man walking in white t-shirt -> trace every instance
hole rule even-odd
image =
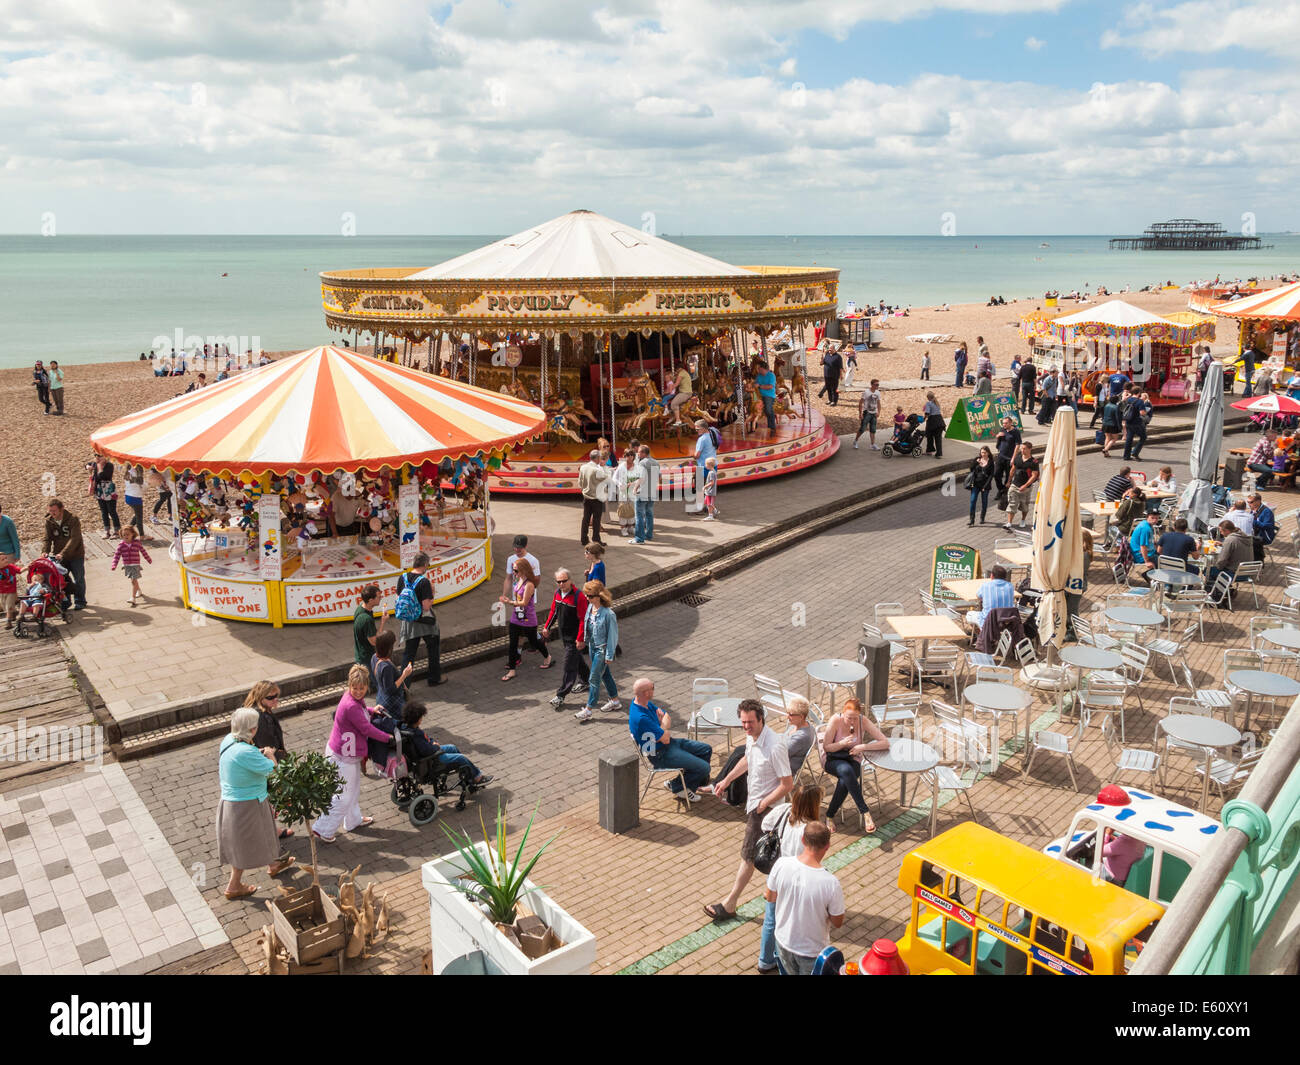
[[[728,784],[747,772],[746,830],[742,845],[741,862],[730,894],[724,902],[705,905],[705,912],[717,922],[733,918],[740,896],[753,875],[755,851],[762,832],[762,819],[770,808],[783,800],[792,789],[793,781],[787,746],[784,739],[764,726],[765,708],[757,699],[744,699],[738,706],[739,720],[747,738],[745,754],[727,774],[710,787],[701,788],[696,791],[715,794],[724,801]]]
[[[830,945],[829,927],[842,927],[845,917],[845,904],[842,888],[836,876],[821,866],[829,846],[830,834],[827,826],[819,822],[810,822],[803,829],[803,849],[799,857],[779,857],[768,877],[765,899],[775,906],[775,935],[779,960],[785,975],[812,975],[815,961],[824,948]]]
[[[877,424],[882,401],[878,379],[871,379],[869,388],[860,395],[858,408],[860,417],[859,427],[853,443],[853,448],[857,450],[859,441],[864,432],[869,434],[870,443],[873,450],[881,450],[876,443]]]

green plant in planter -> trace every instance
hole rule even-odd
[[[268,798],[281,821],[289,827],[302,822],[306,826],[311,855],[313,882],[319,885],[315,837],[310,831],[310,823],[328,811],[335,795],[343,788],[343,780],[337,765],[322,753],[316,752],[300,755],[290,752],[280,759],[267,782]]]
[[[559,834],[544,843],[527,863],[520,869],[525,846],[537,812],[536,806],[523,833],[513,859],[508,855],[506,847],[507,823],[505,807],[499,798],[494,840],[490,838],[480,809],[480,822],[483,828],[486,856],[478,851],[466,832],[441,826],[465,864],[465,878],[453,880],[451,886],[485,907],[491,920],[499,924],[513,924],[517,916],[518,901],[540,888],[525,888],[525,883],[537,861]]]

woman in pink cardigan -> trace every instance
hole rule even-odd
[[[316,820],[311,827],[314,837],[325,843],[333,843],[340,826],[346,831],[372,824],[373,818],[363,816],[359,804],[361,764],[366,757],[368,737],[390,745],[393,737],[371,724],[364,699],[369,689],[370,677],[366,666],[353,665],[348,675],[348,686],[335,712],[333,726],[325,753],[339,768],[344,781],[342,789],[335,795],[329,811]]]

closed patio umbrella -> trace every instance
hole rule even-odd
[[[1041,468],[1041,479],[1033,533],[1032,586],[1042,592],[1038,612],[1039,639],[1044,645],[1059,648],[1064,640],[1067,616],[1066,593],[1082,594],[1084,570],[1080,516],[1078,498],[1076,428],[1073,411],[1067,408],[1058,411],[1054,418]]]
[[[1208,528],[1212,514],[1211,490],[1217,474],[1219,452],[1223,433],[1223,368],[1220,362],[1212,361],[1207,372],[1199,402],[1190,455],[1190,480],[1180,499],[1179,509],[1188,513],[1189,522],[1195,530]]]

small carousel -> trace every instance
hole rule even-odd
[[[546,411],[544,439],[512,448],[488,477],[494,492],[577,493],[577,473],[596,439],[605,437],[618,449],[631,438],[653,445],[666,488],[679,487],[694,465],[695,420],[700,418],[720,428],[719,478],[729,485],[810,466],[834,455],[839,441],[807,399],[805,328],[835,315],[838,270],[730,265],[587,211],[575,211],[431,268],[333,271],[320,274],[326,324],[358,341],[366,333],[379,348],[398,340],[399,362],[506,394]],[[777,374],[777,429],[768,431],[753,377],[759,357]]]
[[[383,609],[392,610],[396,578],[421,551],[429,555],[437,602],[462,594],[491,576],[491,522],[487,478],[503,451],[541,431],[545,415],[530,403],[332,347],[321,346],[114,421],[91,435],[93,449],[118,461],[143,465],[153,485],[167,484],[173,498],[172,558],[179,564],[184,605],[211,616],[280,625],[350,619],[364,584],[377,583],[384,592]]]
[[[1215,338],[1214,319],[1188,311],[1161,316],[1119,300],[1115,300],[1065,316],[1053,316],[1038,310],[1021,316],[1019,333],[1028,339],[1035,364],[1042,368],[1080,373],[1083,387],[1083,400],[1091,403],[1101,382],[1117,370],[1147,388],[1154,406],[1178,405],[1195,401],[1195,345]]]

